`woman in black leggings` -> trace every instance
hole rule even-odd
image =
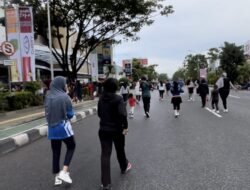
[[[52,82],[50,86],[50,90],[47,95],[45,101],[45,111],[46,119],[48,123],[48,139],[51,140],[51,145],[53,157],[53,172],[55,175],[55,185],[61,185],[63,181],[71,184],[72,180],[69,174],[69,166],[73,156],[75,148],[75,144],[74,135],[71,124],[69,120],[74,116],[74,112],[72,106],[70,98],[66,93],[66,80],[64,77],[58,76]],[[60,164],[61,146],[63,141],[66,145],[67,149],[64,162],[63,168],[60,172]]]

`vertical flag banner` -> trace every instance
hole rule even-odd
[[[132,60],[123,60],[122,62],[123,66],[126,76],[132,76]]]
[[[32,8],[30,7],[20,7],[19,10],[20,31],[20,35],[21,53],[22,67],[23,81],[34,81],[35,79],[35,59],[34,42],[34,38],[33,19]]]
[[[90,54],[89,57],[89,61],[91,64],[91,71],[92,81],[97,81],[98,79],[98,58],[97,53],[92,53],[94,54]]]
[[[200,78],[205,78],[206,80],[207,76],[207,69],[205,67],[204,69],[200,69]]]
[[[13,8],[7,8],[5,9],[6,17],[6,22],[7,40],[14,46],[15,52],[14,54],[10,56],[10,59],[13,60],[13,63],[11,67],[11,81],[14,82],[18,82],[22,81],[22,65],[20,53],[20,48],[19,29],[19,23],[18,10]]]

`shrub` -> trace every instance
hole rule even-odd
[[[30,106],[31,104],[32,106],[32,102],[34,95],[32,92],[26,91],[22,91],[24,92],[18,92],[12,93],[9,95],[7,97],[9,108],[9,110],[13,110],[22,109]]]
[[[31,101],[30,104],[32,106],[36,106],[43,105],[43,96],[39,95],[32,95]]]
[[[40,83],[35,81],[31,82],[26,82],[25,85],[25,90],[33,93],[33,94],[37,93],[35,92],[41,88],[41,87]]]
[[[0,111],[3,111],[8,109],[8,102],[6,97],[11,93],[7,92],[4,92],[6,93],[0,92]]]

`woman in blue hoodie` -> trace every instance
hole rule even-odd
[[[182,103],[182,99],[180,94],[184,92],[183,91],[180,84],[176,81],[174,81],[172,86],[171,89],[172,96],[171,103],[173,104],[174,112],[175,117],[177,117],[181,114],[179,112],[180,110],[180,104]]]
[[[70,98],[66,92],[66,80],[63,76],[58,76],[51,82],[50,89],[45,100],[45,113],[46,119],[48,123],[48,139],[51,140],[51,145],[53,156],[53,172],[55,175],[55,185],[60,185],[63,181],[67,183],[72,183],[72,179],[70,178],[69,171],[69,166],[73,156],[75,148],[75,144],[74,135],[71,125],[70,120],[74,115],[74,113]],[[60,161],[61,147],[63,141],[66,145],[67,149],[64,161],[64,165],[62,170],[60,172]]]

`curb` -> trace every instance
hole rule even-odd
[[[46,125],[38,128],[34,128],[23,133],[3,140],[0,140],[0,156],[1,156],[8,153],[13,151],[23,146],[33,142],[43,137],[47,136],[47,127]],[[76,114],[71,120],[72,123],[74,123],[83,119],[89,116],[93,115],[97,113],[97,108],[96,106],[94,107],[89,109],[85,111],[81,111],[76,113]]]

